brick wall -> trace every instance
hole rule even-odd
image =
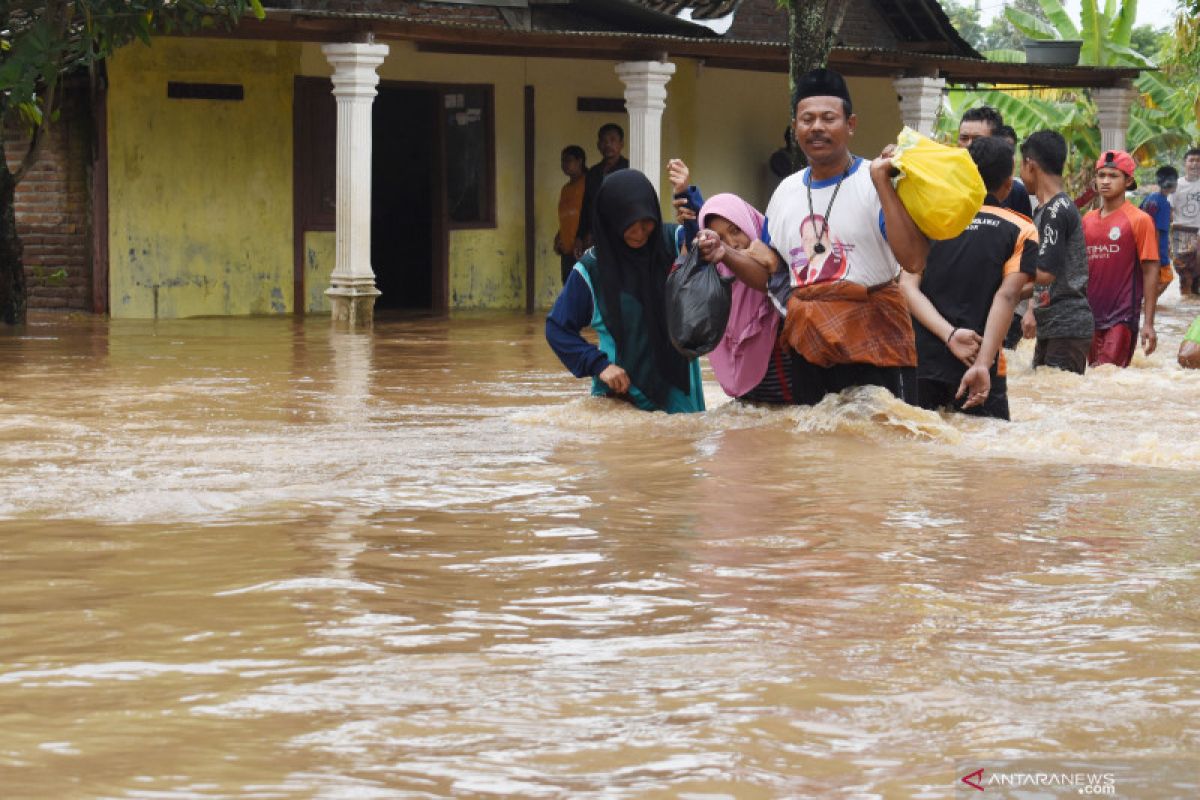
[[[779,8],[777,0],[743,0],[738,9],[727,38],[740,40],[778,42],[786,42],[788,26],[787,12]]]
[[[893,49],[900,43],[894,32],[875,7],[869,0],[850,0],[844,16],[839,38],[840,43],[847,46]]]
[[[18,232],[22,239],[29,309],[91,310],[91,223],[87,168],[90,158],[89,126],[84,97],[69,96],[59,119],[52,123],[48,137],[42,144],[37,161],[16,188],[15,209]],[[14,141],[6,134],[6,153],[10,165],[16,166],[25,151],[25,141]]]

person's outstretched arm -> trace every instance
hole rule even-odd
[[[975,362],[980,349],[981,336],[971,328],[957,328],[945,319],[920,288],[921,276],[910,272],[903,272],[900,276],[899,285],[912,316],[933,335],[942,341],[955,357],[969,367]]]
[[[1006,275],[995,295],[988,316],[978,355],[974,363],[964,374],[955,398],[967,397],[963,405],[964,409],[980,405],[985,401],[991,388],[990,370],[998,355],[1011,322],[1015,306],[1019,302],[1022,288],[1031,280],[1027,273],[1018,271]]]
[[[1160,269],[1159,259],[1147,260],[1140,262],[1143,275],[1143,323],[1140,333],[1140,337],[1145,355],[1149,356],[1155,351],[1157,344],[1157,338],[1154,326],[1158,294],[1158,280]]]
[[[676,209],[677,221],[683,228],[685,233],[685,248],[691,247],[699,231],[698,214],[705,200],[698,187],[690,184],[690,171],[686,163],[679,159],[669,159],[667,167],[668,175],[673,191],[673,205]]]
[[[724,263],[739,280],[751,288],[766,293],[769,276],[776,270],[783,267],[783,260],[774,249],[759,240],[752,241],[750,247],[744,250],[725,245],[714,231],[706,229],[698,233],[697,240],[701,258],[708,263]]]

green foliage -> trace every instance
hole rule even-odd
[[[1005,15],[1014,26],[1032,40],[1083,40],[1079,63],[1090,66],[1125,66],[1152,67],[1154,63],[1130,46],[1137,9],[1137,0],[1108,0],[1102,10],[1096,0],[1081,0],[1080,26],[1076,26],[1058,0],[1038,0],[1048,21],[1043,22],[1014,7],[1005,8]]]
[[[1172,38],[1171,32],[1166,28],[1156,28],[1151,25],[1145,24],[1134,27],[1131,33],[1129,47],[1148,59],[1161,64],[1163,51],[1168,47]]]
[[[990,61],[1009,63],[1025,63],[1025,53],[1023,50],[1009,49],[998,49],[994,50],[981,51],[984,58]]]
[[[260,0],[6,0],[0,8],[0,50],[4,54],[0,66],[0,117],[10,119],[14,114],[28,123],[41,123],[46,99],[52,96],[62,76],[76,69],[89,68],[110,55],[118,48],[137,40],[149,44],[153,35],[185,33],[216,25],[232,27],[249,11],[261,19],[265,14]]]
[[[1060,0],[1038,0],[1045,18],[1039,19],[1025,9],[1009,7],[1004,16],[1013,27],[1031,38],[1076,38],[1084,40],[1081,62],[1102,66],[1147,66],[1149,57],[1161,53],[1166,60],[1163,71],[1144,71],[1134,83],[1141,97],[1132,108],[1125,147],[1142,164],[1180,162],[1183,150],[1200,139],[1198,114],[1200,83],[1197,79],[1197,60],[1179,59],[1180,52],[1195,53],[1200,37],[1200,26],[1191,18],[1181,17],[1173,35],[1146,26],[1134,27],[1137,0],[1106,0],[1102,9],[1095,0],[1082,1],[1079,24],[1065,17]],[[1069,185],[1079,188],[1084,184],[1099,153],[1100,139],[1095,105],[1088,91],[1039,90],[952,91],[937,130],[939,137],[950,142],[956,136],[958,120],[968,108],[986,104],[997,108],[1021,139],[1040,128],[1059,131],[1069,143],[1069,158],[1066,170]],[[1190,43],[1180,44],[1181,31],[1192,37]]]
[[[972,0],[944,0],[943,6],[959,33],[977,50],[985,55],[992,52],[1020,52],[1023,61],[1023,43],[1026,36],[1016,29],[1003,14],[998,14],[985,26],[981,26],[979,13],[975,11]],[[1008,5],[1048,25],[1048,21],[1037,0],[1012,0]],[[1009,56],[998,60],[1014,60]]]
[[[1193,73],[1200,70],[1200,17],[1181,13],[1176,18],[1173,30],[1166,43],[1159,51],[1159,59],[1166,69]]]
[[[985,48],[986,40],[986,31],[980,20],[980,12],[975,9],[974,5],[960,3],[953,0],[948,0],[942,3],[948,17],[953,25],[962,37],[977,50],[981,51]]]
[[[1005,16],[1015,29],[1029,39],[1077,38],[1079,37],[1060,36],[1054,27],[1048,22],[1024,11],[1014,7],[1005,8]]]

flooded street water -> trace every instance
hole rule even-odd
[[[726,404],[709,378],[707,413],[667,418],[588,398],[544,344],[540,315],[381,320],[369,336],[333,332],[327,319],[210,319],[146,322],[40,317],[0,343],[0,798],[591,798],[962,797],[961,766],[1001,758],[1117,771],[1117,797],[1197,797],[1200,742],[1200,372],[1182,372],[1173,361],[1183,331],[1200,306],[1171,298],[1158,327],[1163,352],[1083,376],[1029,370],[1030,342],[1010,358],[1012,424],[924,412],[872,391],[831,398],[815,409],[763,409]]]

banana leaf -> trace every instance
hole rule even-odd
[[[1123,0],[1120,9],[1113,22],[1109,39],[1112,44],[1128,47],[1131,41],[1132,30],[1135,22],[1137,9],[1137,0]]]
[[[1012,7],[1005,7],[1004,12],[1005,18],[1020,32],[1030,39],[1039,40],[1053,40],[1059,38],[1055,29],[1040,19],[1028,13]]]
[[[1104,18],[1098,9],[1096,0],[1082,0],[1081,5],[1082,41],[1080,63],[1092,66],[1098,66],[1102,64],[1105,36],[1105,25],[1100,21]]]
[[[1159,156],[1187,146],[1193,141],[1194,127],[1192,132],[1175,129],[1164,129],[1143,118],[1135,113],[1131,115],[1127,137],[1126,148],[1141,165],[1146,166]]]
[[[1156,65],[1152,61],[1128,46],[1109,41],[1105,44],[1108,57],[1105,61],[1105,66],[1131,66],[1151,69],[1155,69]]]
[[[1072,20],[1058,0],[1039,0],[1039,4],[1058,34],[1056,38],[1069,40],[1080,39],[1080,33]]]
[[[997,49],[995,50],[982,51],[981,53],[988,61],[1007,63],[1024,63],[1026,59],[1025,51],[1012,49]]]

